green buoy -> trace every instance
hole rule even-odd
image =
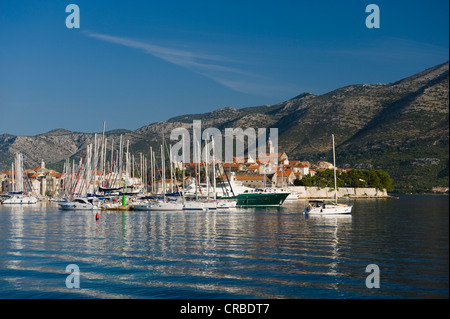
[[[122,201],[122,206],[126,206],[126,202],[125,191],[125,180],[124,182],[123,194]]]

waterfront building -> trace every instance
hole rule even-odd
[[[276,171],[276,172],[272,177],[272,182],[275,186],[276,187],[281,187],[292,186],[296,177],[293,171],[289,169],[288,170],[280,171]]]
[[[269,175],[251,174],[245,174],[241,175],[237,175],[235,176],[236,180],[242,184],[243,186],[262,189],[266,187],[266,188],[270,188],[275,186],[272,180]]]

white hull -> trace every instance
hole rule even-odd
[[[150,203],[138,204],[134,205],[133,208],[134,210],[155,211],[182,211],[183,207],[182,203],[174,202],[153,202],[155,203]]]
[[[352,206],[343,205],[339,205],[327,204],[329,205],[325,205],[325,208],[321,207],[312,207],[311,209],[305,208],[304,213],[308,215],[321,215],[319,216],[328,215],[334,215],[351,214]]]
[[[194,201],[186,201],[183,206],[183,210],[202,210],[200,211],[207,210],[215,210],[219,208],[218,201],[214,200],[206,201],[198,201],[192,200]],[[225,205],[222,205],[221,208],[225,207]]]
[[[100,209],[99,207],[95,205],[84,199],[80,198],[81,199],[75,199],[72,201],[64,202],[59,204],[61,209],[66,210],[93,210]]]
[[[70,202],[65,202],[67,203],[60,204],[60,208],[64,210],[89,210],[100,209],[96,206],[91,204],[85,204]]]
[[[149,203],[135,204],[133,207],[134,210],[149,211],[197,211],[214,210],[220,208],[227,208],[234,207],[236,203],[230,202],[223,202],[219,203],[215,201],[207,202],[193,201],[189,201],[184,203],[176,202],[156,202]]]
[[[217,201],[206,201],[201,203],[205,209],[209,210],[213,210],[217,209]]]
[[[339,215],[347,215],[351,214],[352,207],[351,205],[339,204],[337,202],[337,186],[336,169],[335,152],[335,148],[334,135],[332,135],[333,160],[334,182],[334,197],[336,201],[335,203],[328,204],[322,201],[314,200],[309,202],[308,206],[304,209],[304,213],[308,215],[314,215],[323,216],[330,215],[328,216]]]
[[[233,201],[227,200],[218,200],[217,203],[217,209],[228,209],[235,208],[236,206],[236,202],[234,199]]]
[[[198,202],[194,201],[190,202],[186,202],[183,206],[183,210],[188,211],[202,211],[206,210],[206,209],[203,204],[203,203]]]
[[[4,200],[2,203],[5,204],[33,204],[37,203],[37,198],[30,196],[16,195],[12,197]]]

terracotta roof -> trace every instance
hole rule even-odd
[[[262,175],[238,175],[234,177],[238,180],[264,180],[264,176]],[[267,175],[266,178],[267,179],[268,179]]]
[[[290,175],[292,172],[292,170],[288,170],[284,171],[277,171],[276,173],[278,178],[279,177],[286,177],[290,176]]]

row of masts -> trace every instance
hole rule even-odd
[[[126,141],[126,148],[122,133],[119,139],[119,146],[117,150],[114,149],[114,139],[111,139],[110,157],[108,161],[107,154],[108,138],[105,137],[105,124],[102,135],[94,134],[94,139],[93,143],[88,144],[78,164],[73,159],[71,164],[69,158],[65,160],[63,171],[64,178],[61,192],[64,197],[84,196],[90,194],[99,194],[102,188],[120,188],[124,185],[128,187],[141,187],[147,184],[147,158],[141,153],[139,153],[139,162],[137,163],[135,156],[130,154],[129,145],[129,140]]]
[[[15,161],[11,164],[11,180],[12,192],[23,192],[25,189],[23,174],[23,154],[19,153],[16,153],[15,157]]]
[[[209,157],[207,152],[205,158],[205,162],[201,163],[202,162],[193,163],[194,165],[195,195],[196,198],[203,197],[216,199],[216,164],[214,152],[211,159]],[[161,177],[161,195],[165,195],[167,193],[173,193],[179,190],[175,186],[177,178],[176,173],[176,164],[172,152],[171,146],[166,144],[163,135],[163,141],[160,147],[161,161],[161,168],[159,176]],[[156,159],[156,155],[151,146],[150,148],[150,166],[149,187],[148,191],[153,194],[157,194],[156,183],[157,173],[159,170]],[[206,184],[206,192],[203,193],[200,183],[201,178],[200,175],[202,165],[204,169],[204,175],[203,177]],[[182,189],[184,190],[186,187],[185,183],[186,179],[185,174],[185,170],[183,167],[182,172]],[[169,167],[166,169],[166,163],[165,154],[169,153]],[[167,170],[169,174],[170,188],[167,185],[166,174]],[[213,148],[214,150],[214,140],[212,137]],[[209,171],[212,166],[212,172]],[[212,175],[212,181],[209,180]]]
[[[156,153],[150,145],[150,160],[140,151],[138,159],[130,153],[130,144],[129,140],[124,141],[123,134],[120,135],[118,150],[114,149],[115,146],[114,139],[109,140],[105,136],[105,124],[102,135],[94,134],[94,139],[93,143],[88,144],[78,164],[73,159],[71,164],[70,159],[66,159],[63,170],[64,179],[61,193],[62,197],[73,198],[75,195],[82,196],[101,193],[102,189],[116,189],[126,186],[127,188],[135,186],[142,192],[148,192],[155,194],[159,191],[156,187],[158,177],[161,181],[162,186],[161,193],[163,196],[168,192],[172,193],[178,190],[175,186],[177,180],[175,162],[172,155],[171,146],[166,144],[163,136],[160,148],[161,170],[156,159]],[[207,185],[208,198],[210,189],[209,184],[209,178],[208,165],[205,165],[205,177]],[[200,163],[195,168],[196,179],[199,184],[200,167]],[[166,175],[166,170],[169,172],[170,187],[167,186]],[[166,169],[166,154],[169,154],[169,167]],[[107,158],[107,148],[109,142],[110,148],[109,161]],[[213,174],[214,186],[216,178],[214,167],[214,172]],[[183,170],[183,189],[185,179]]]
[[[161,169],[156,160],[156,153],[150,145],[150,160],[141,151],[138,158],[130,153],[130,140],[124,140],[124,136],[120,134],[118,149],[115,149],[115,142],[113,138],[108,139],[105,135],[105,124],[104,122],[102,135],[95,133],[93,142],[87,145],[78,163],[73,159],[67,158],[64,163],[61,182],[57,184],[55,197],[72,199],[76,196],[100,195],[106,189],[122,189],[122,187],[133,188],[141,192],[155,194],[159,192],[163,196],[167,193],[177,192],[178,188],[174,186],[179,178],[176,173],[176,164],[173,158],[172,149],[165,141],[163,136],[160,148]],[[205,163],[194,163],[195,197],[216,198],[216,163],[213,151],[212,156],[206,152]],[[17,152],[15,160],[11,165],[12,179],[12,192],[21,192],[25,190],[24,184],[23,155]],[[203,179],[207,184],[203,190],[200,185],[202,165],[204,170]],[[182,173],[182,189],[185,189],[185,170],[183,166]],[[167,186],[166,177],[166,169],[170,177],[170,187]],[[169,155],[169,167],[166,168],[166,154]],[[161,189],[157,189],[157,180],[161,180]],[[214,151],[214,139],[212,139],[212,148]],[[220,172],[220,165],[217,170]]]

